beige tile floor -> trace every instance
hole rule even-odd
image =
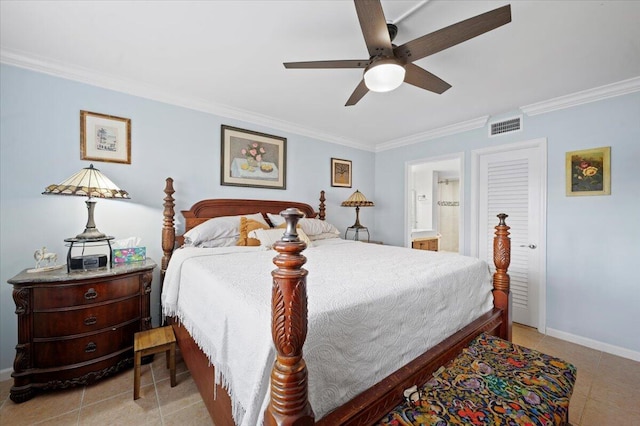
[[[42,394],[22,404],[15,404],[8,397],[12,381],[0,382],[0,425],[142,425],[213,425],[190,374],[178,354],[177,363],[177,387],[170,388],[168,371],[165,367],[163,355],[156,356],[154,362],[142,367],[141,384],[141,399],[133,401],[133,371],[129,370],[91,386]],[[578,369],[578,376],[570,406],[570,420],[573,426],[640,426],[640,363],[543,335],[531,328],[514,325],[513,342],[571,361]]]

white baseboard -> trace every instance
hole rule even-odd
[[[0,381],[5,381],[11,379],[12,368],[8,368],[6,369],[0,370]]]
[[[594,349],[640,362],[640,352],[635,351],[617,346],[587,338],[547,327],[546,332],[547,335]]]

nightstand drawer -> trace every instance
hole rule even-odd
[[[34,291],[34,311],[59,308],[98,303],[128,296],[138,295],[140,291],[140,278],[136,275],[104,282],[81,284],[73,286],[68,285],[59,285],[43,287]]]
[[[429,238],[417,239],[412,241],[412,248],[417,249],[423,250],[438,251],[439,247],[439,237],[433,237]]]
[[[140,308],[140,299],[135,296],[125,300],[94,306],[50,312],[40,312],[34,313],[34,321],[33,330],[35,338],[59,337],[96,331],[134,319],[139,319],[141,315]]]
[[[59,367],[61,359],[68,365],[74,364],[98,358],[129,347],[133,348],[133,336],[140,328],[140,320],[135,320],[127,324],[124,324],[118,327],[108,328],[92,335],[68,339],[58,339],[50,341],[43,339],[34,339],[33,346],[34,365],[38,368]]]

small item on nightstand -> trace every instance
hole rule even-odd
[[[70,261],[69,266],[70,270],[90,270],[107,267],[107,255],[92,254],[94,255],[87,255],[72,257],[68,260]]]
[[[28,273],[43,272],[58,269],[65,265],[57,265],[57,253],[47,252],[46,246],[42,248],[34,252],[34,258],[36,261],[35,268],[29,269],[27,271]]]
[[[146,247],[140,246],[141,238],[139,237],[129,237],[129,238],[117,240],[113,242],[112,246],[113,264],[122,264],[142,261],[146,259]]]

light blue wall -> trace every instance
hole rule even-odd
[[[0,370],[12,368],[17,338],[14,305],[7,280],[19,271],[33,266],[32,252],[43,245],[62,256],[67,252],[62,240],[83,231],[87,212],[81,198],[40,195],[46,185],[61,181],[89,163],[79,159],[79,110],[86,110],[132,118],[132,165],[94,163],[97,167],[134,197],[129,201],[98,200],[95,219],[99,229],[117,237],[141,236],[150,256],[159,262],[164,179],[171,175],[175,180],[177,211],[187,208],[203,197],[258,198],[301,200],[316,206],[319,190],[327,190],[328,219],[342,230],[354,222],[354,210],[338,207],[356,188],[375,201],[376,207],[361,210],[361,222],[371,228],[374,239],[402,246],[404,233],[404,182],[406,161],[464,152],[465,228],[469,229],[471,150],[545,137],[548,141],[547,327],[639,352],[640,339],[634,331],[640,329],[640,286],[634,266],[640,261],[640,187],[637,182],[640,159],[640,93],[632,94],[524,119],[524,132],[489,139],[485,128],[374,154],[281,131],[153,101],[4,65],[0,69]],[[286,137],[288,141],[287,191],[219,186],[220,124],[225,124]],[[612,146],[612,196],[565,198],[564,152],[599,146]],[[353,160],[353,189],[331,188],[329,182],[330,157]],[[158,277],[156,273],[152,296],[154,318],[157,323],[159,308]],[[463,246],[469,251],[469,238]]]
[[[464,206],[466,230],[470,227],[471,152],[475,149],[547,137],[548,150],[547,281],[547,327],[634,351],[640,351],[640,285],[637,266],[640,262],[640,92],[544,114],[524,118],[524,131],[491,139],[484,128],[382,152],[376,156],[375,195],[377,237],[387,242],[402,246],[404,233],[404,210],[396,207],[404,205],[405,162],[459,152],[465,153]],[[611,170],[612,192],[611,196],[565,197],[565,152],[611,145]],[[465,252],[469,253],[470,243],[468,236],[465,241]]]
[[[162,202],[165,177],[174,177],[176,213],[203,198],[242,198],[275,199],[303,201],[317,207],[320,189],[326,190],[328,220],[343,230],[354,222],[355,211],[338,206],[357,188],[367,195],[374,192],[373,175],[374,154],[289,133],[128,95],[9,66],[1,65],[0,73],[0,370],[12,368],[17,340],[17,324],[11,286],[5,282],[21,270],[34,267],[33,252],[43,245],[63,258],[67,253],[62,241],[82,231],[86,222],[86,208],[82,198],[40,195],[47,185],[60,182],[90,164],[80,160],[79,123],[80,109],[130,118],[132,122],[132,165],[93,162],[95,166],[132,195],[130,201],[98,200],[95,218],[99,230],[116,237],[140,236],[151,258],[159,262],[161,255]],[[220,186],[220,124],[229,125],[280,136],[287,138],[287,190],[281,190]],[[331,188],[330,183],[330,157],[349,159],[353,162],[353,188]],[[156,324],[159,316],[159,276],[156,271],[153,284],[152,311]],[[362,222],[373,224],[373,211],[362,211]]]

